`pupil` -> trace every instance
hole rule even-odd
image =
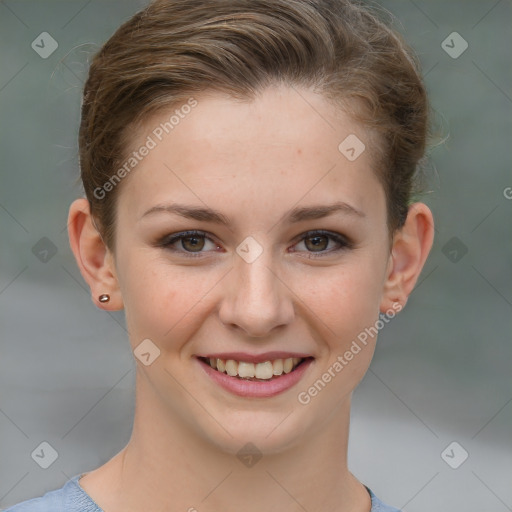
[[[306,240],[306,242],[308,241],[312,241],[312,243],[313,247],[317,248],[322,245],[321,239],[324,239],[324,246],[326,237],[324,236],[314,236],[316,237],[311,237]],[[325,249],[325,247],[322,247],[322,249]]]
[[[204,241],[203,244],[197,242],[202,238],[198,236],[191,236],[186,238],[182,241],[185,243],[190,243],[188,242],[192,241],[191,246],[191,248],[195,248],[201,250],[204,245]]]

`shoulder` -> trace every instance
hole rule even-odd
[[[365,486],[369,493],[371,498],[371,503],[372,507],[370,512],[402,512],[398,509],[385,504],[375,496],[375,495],[371,490],[371,489],[366,486]]]
[[[13,506],[3,512],[103,512],[85,492],[77,482],[81,475],[76,475],[65,483],[62,488],[48,492],[43,496],[24,501]]]

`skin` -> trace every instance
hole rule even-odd
[[[389,238],[384,189],[372,170],[372,138],[341,111],[335,111],[323,97],[307,89],[276,86],[263,90],[255,100],[241,102],[217,93],[197,96],[198,105],[157,145],[119,185],[115,254],[106,248],[91,221],[88,201],[82,197],[71,204],[68,221],[70,244],[95,305],[107,310],[125,309],[132,350],[149,337],[161,353],[148,367],[136,359],[136,406],[132,437],[126,447],[106,464],[82,477],[79,484],[107,512],[196,510],[203,512],[246,510],[369,512],[371,505],[367,491],[347,469],[347,449],[351,394],[371,363],[376,336],[305,406],[296,397],[313,384],[367,327],[374,325],[380,313],[405,305],[432,246],[433,217],[425,203],[411,205],[405,226]],[[195,354],[229,351],[260,353],[273,350],[304,352],[316,358],[297,385],[276,397],[261,399],[239,398],[221,389],[198,366]],[[230,219],[230,227],[162,212],[141,217],[152,206],[177,202],[214,208]],[[332,204],[342,200],[361,212],[361,216],[346,212],[293,224],[283,220],[290,208]],[[214,240],[200,239],[201,258],[186,257],[195,250],[191,243],[174,242],[175,251],[156,245],[166,235],[194,229],[203,231]],[[350,134],[355,134],[368,148],[355,160],[350,162],[337,147]],[[238,245],[251,235],[264,251],[250,264],[235,253]],[[334,253],[339,246],[335,240],[321,237],[317,249],[306,233],[320,229],[342,234],[353,244]],[[162,111],[146,121],[133,138],[136,150],[157,125],[170,117]],[[263,457],[251,468],[242,464],[235,454],[249,441],[255,445]],[[99,304],[98,295],[108,292],[111,302]]]

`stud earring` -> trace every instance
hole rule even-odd
[[[98,299],[100,303],[105,303],[109,302],[110,298],[110,295],[106,294],[101,294]]]

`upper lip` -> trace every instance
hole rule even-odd
[[[300,353],[284,351],[273,351],[260,354],[251,354],[243,352],[228,352],[205,354],[200,354],[196,357],[212,358],[226,360],[231,360],[247,362],[257,363],[279,359],[298,358],[305,358],[312,357],[311,355],[304,353]]]

